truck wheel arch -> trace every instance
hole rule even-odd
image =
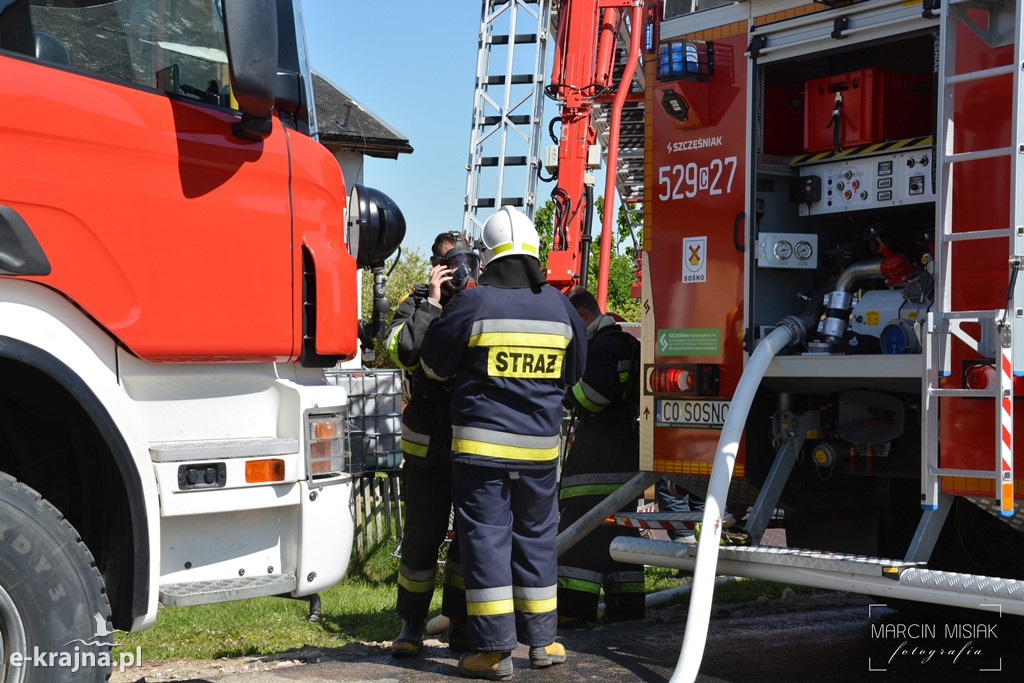
[[[16,410],[15,418],[32,413],[33,404],[44,403],[49,409],[47,426],[56,425],[66,437],[73,434],[72,451],[56,454],[51,430],[36,430],[7,416],[0,414],[0,471],[8,471],[53,504],[75,528],[94,557],[107,587],[112,610],[112,623],[117,629],[130,630],[134,619],[147,613],[150,594],[150,549],[147,514],[142,482],[127,443],[104,405],[86,383],[67,364],[47,351],[13,338],[0,336],[0,375],[9,389],[0,392],[0,413]],[[13,454],[20,439],[24,447],[36,446],[65,469],[65,489],[58,492],[50,477],[55,471],[45,457],[36,467],[49,470],[44,480],[41,475],[32,476]]]

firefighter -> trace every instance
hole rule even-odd
[[[563,465],[559,492],[560,518],[559,531],[566,529],[639,471],[639,437],[637,417],[639,380],[639,343],[610,317],[602,313],[593,294],[580,287],[569,292],[568,298],[587,325],[587,362],[583,377],[566,393],[565,406],[570,410],[575,428],[571,447]],[[559,622],[564,627],[582,626],[597,621],[599,596],[603,587],[605,600],[604,618],[610,621],[642,619],[644,615],[644,575],[642,566],[618,562],[609,555],[610,540],[620,535],[639,536],[639,530],[613,526],[600,526],[560,555],[558,569],[558,602]],[[635,512],[635,506],[627,506],[622,510]]]
[[[511,653],[520,641],[529,646],[530,663],[538,668],[565,661],[565,647],[555,642],[557,581],[557,472],[564,389],[579,380],[585,361],[585,326],[564,295],[547,284],[539,266],[539,238],[529,218],[507,205],[488,218],[481,227],[480,251],[483,268],[477,287],[461,291],[429,329],[420,355],[427,374],[441,379],[456,376],[452,399],[452,490],[466,596],[468,638],[474,652],[462,655],[457,668],[465,676],[498,680],[513,676]]]
[[[418,656],[422,649],[424,625],[434,590],[439,550],[448,531],[451,511],[450,476],[450,419],[451,385],[427,377],[420,366],[419,353],[424,334],[429,324],[441,314],[443,307],[456,292],[472,284],[477,276],[478,258],[460,233],[441,233],[432,244],[431,270],[428,283],[414,286],[412,293],[400,303],[393,318],[387,339],[389,355],[405,372],[407,404],[403,411],[401,446],[404,457],[403,468],[405,515],[398,580],[397,612],[403,622],[401,632],[392,643],[392,655],[396,657]],[[452,631],[449,644],[455,649],[466,648],[465,636]],[[446,587],[444,601],[453,604],[459,597]],[[452,608],[457,614],[461,611],[457,605]]]

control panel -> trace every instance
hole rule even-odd
[[[800,167],[800,182],[807,187],[814,186],[816,191],[800,193],[799,198],[799,216],[817,215],[931,202],[935,199],[933,157],[931,148],[889,154],[832,161]]]

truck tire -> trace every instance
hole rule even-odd
[[[110,650],[114,642],[110,626],[110,608],[102,578],[89,551],[74,528],[59,511],[32,489],[0,471],[0,680],[9,683],[48,683],[62,681],[107,681],[111,672]]]

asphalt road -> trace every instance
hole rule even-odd
[[[987,681],[1018,680],[1024,658],[1024,629],[1016,618],[976,612],[902,613],[860,595],[827,594],[812,596],[787,595],[780,599],[714,607],[698,682],[771,683],[893,681]],[[422,657],[405,660],[392,659],[388,643],[355,643],[336,649],[306,649],[271,657],[205,662],[164,662],[114,676],[113,683],[155,683],[165,681],[196,683],[282,683],[287,681],[424,682],[459,678],[444,640],[427,639]],[[516,681],[665,681],[671,678],[679,655],[686,619],[686,607],[678,606],[654,613],[642,622],[608,625],[589,630],[561,632],[558,638],[569,652],[568,662],[545,669],[530,669],[526,648],[521,646],[513,655]]]

